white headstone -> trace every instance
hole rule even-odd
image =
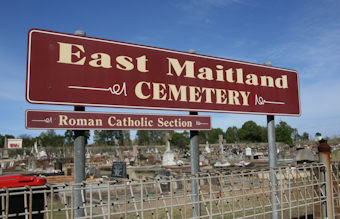
[[[220,154],[223,154],[224,153],[223,140],[223,135],[219,135],[219,140]]]
[[[175,158],[175,154],[170,150],[170,143],[171,142],[167,141],[167,145],[166,150],[163,155],[162,165],[165,166],[169,166],[176,165],[175,159],[173,158]]]
[[[205,151],[208,153],[211,153],[211,150],[210,150],[208,141],[206,141]]]
[[[252,154],[252,149],[248,147],[247,147],[245,151],[246,155],[247,156],[251,156]]]
[[[137,145],[134,145],[133,148],[133,155],[132,153],[133,157],[137,157],[138,156],[138,152]]]

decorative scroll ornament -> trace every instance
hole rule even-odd
[[[31,120],[34,122],[44,122],[48,124],[48,123],[52,123],[53,122],[52,117],[47,117],[49,118],[46,118],[42,120]]]
[[[256,93],[255,98],[255,105],[259,105],[270,104],[285,104],[284,102],[280,102],[272,101],[264,100],[264,98],[260,96],[258,97]]]
[[[208,125],[208,123],[203,123],[199,121],[196,121],[196,125]]]
[[[124,93],[124,96],[127,96],[126,88],[126,84],[125,81],[122,85],[122,86],[118,84],[114,84],[112,87],[104,88],[91,87],[79,86],[68,86],[68,88],[73,89],[91,90],[102,91],[108,91],[112,94],[114,95],[118,95],[118,96]]]

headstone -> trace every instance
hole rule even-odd
[[[112,168],[112,172],[111,176],[113,177],[122,178],[127,178],[126,169],[126,163],[124,162],[113,162]]]
[[[208,141],[206,141],[205,152],[207,153],[211,153],[211,149],[210,149]]]
[[[200,155],[199,156],[199,161],[200,165],[206,164],[205,163],[206,160],[204,155],[202,154]]]
[[[70,156],[70,151],[68,147],[65,151],[65,158],[69,158]]]
[[[149,154],[147,158],[149,164],[155,164],[156,163],[156,159],[155,155],[151,154]]]
[[[219,141],[220,155],[223,155],[224,151],[223,142],[223,135],[219,135]]]
[[[42,161],[41,161],[43,168],[43,170],[45,170],[50,167],[49,160],[44,160]]]
[[[134,169],[129,168],[128,170],[127,168],[127,178],[130,179],[137,179],[137,177],[136,173]]]
[[[86,172],[87,176],[88,176],[92,179],[101,177],[100,176],[100,170],[94,166],[90,166],[86,168]]]
[[[249,147],[247,147],[245,151],[246,156],[252,156],[252,149]]]
[[[138,155],[138,152],[137,145],[134,145],[133,148],[132,156],[135,157],[139,156]]]
[[[174,182],[174,189],[178,190],[183,189],[183,184],[182,180],[177,180],[175,181]]]
[[[159,162],[161,161],[161,157],[158,151],[159,150],[155,150],[155,155],[156,161],[160,161]]]
[[[169,192],[170,190],[170,179],[169,177],[171,176],[171,172],[167,170],[161,170],[160,173],[160,178],[159,182],[162,190],[162,192]]]
[[[34,151],[37,155],[38,153],[38,145],[37,140],[34,144]]]
[[[91,157],[91,153],[87,147],[87,150],[85,154],[85,158],[88,159],[92,158]]]
[[[32,159],[29,159],[29,163],[28,168],[29,171],[35,171],[36,169],[36,164],[34,158],[30,158]]]
[[[121,152],[121,150],[116,149],[116,157],[118,157],[119,161],[122,161],[123,160],[123,156]]]
[[[214,166],[217,167],[227,167],[231,165],[229,161],[225,156],[224,150],[223,139],[223,135],[219,135],[219,157],[217,161],[215,162]]]
[[[246,159],[250,160],[251,158],[252,160],[252,149],[249,147],[248,146],[245,150],[245,153]]]
[[[2,156],[2,158],[9,158],[8,152],[7,149],[8,148],[7,137],[5,137],[4,144],[4,148]]]
[[[71,167],[67,168],[66,175],[68,176],[72,176],[73,174],[73,169],[74,168]]]
[[[47,159],[47,154],[45,149],[44,148],[40,148],[42,149],[38,152],[37,156],[38,160],[43,160]]]
[[[296,152],[296,155],[294,160],[298,162],[298,163],[309,162],[317,161],[318,160],[316,156],[313,152],[313,151],[308,148],[303,148],[305,149],[301,149]]]
[[[170,147],[170,143],[171,142],[167,141],[167,145],[166,150],[163,155],[162,165],[165,166],[171,166],[176,165],[175,158],[174,160],[175,156],[175,155],[172,151],[171,153]]]
[[[63,169],[62,165],[63,166],[62,162],[60,161],[56,161],[54,165],[54,169],[57,170],[59,170],[61,173]]]

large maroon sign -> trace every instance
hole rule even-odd
[[[141,129],[150,130],[211,130],[211,121],[210,116],[182,115],[168,115],[146,114],[109,113],[95,112],[63,111],[26,110],[26,129],[59,129],[86,130],[90,129],[97,130],[99,129],[104,130],[117,130],[134,129],[143,130]]]
[[[27,69],[26,97],[29,103],[114,107],[160,109],[194,111],[225,112],[275,115],[300,115],[300,107],[298,77],[297,71],[195,54],[107,40],[34,29],[29,31]]]

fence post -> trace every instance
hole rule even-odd
[[[334,216],[334,212],[333,191],[333,186],[332,179],[331,166],[330,157],[331,147],[328,145],[326,140],[322,139],[318,147],[319,155],[319,161],[323,164],[325,165],[325,171],[324,178],[326,190],[326,212],[322,212],[322,215],[326,215],[326,218],[335,218]]]

